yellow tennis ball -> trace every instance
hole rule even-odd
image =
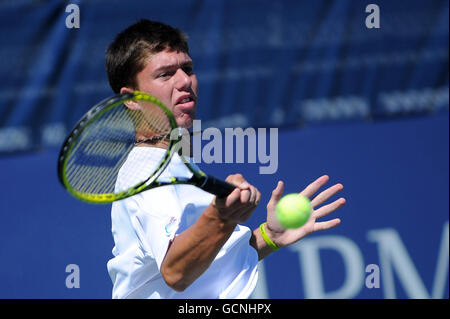
[[[276,206],[276,216],[278,220],[282,227],[287,228],[298,228],[304,225],[308,220],[310,216],[312,210],[310,200],[306,196],[300,195],[296,193],[292,193],[284,196],[279,201]]]

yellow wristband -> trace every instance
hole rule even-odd
[[[265,225],[268,223],[266,222],[260,225],[260,230],[262,237],[269,247],[270,247],[274,250],[276,250],[280,249],[270,238],[267,234],[265,230]]]

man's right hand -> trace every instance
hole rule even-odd
[[[259,203],[261,198],[261,194],[255,186],[249,184],[241,174],[235,174],[227,176],[226,180],[227,182],[236,186],[236,189],[225,198],[214,198],[212,205],[217,209],[218,217],[226,223],[235,224],[246,221],[251,215]]]

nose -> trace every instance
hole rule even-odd
[[[175,75],[176,75],[175,82],[175,86],[178,90],[183,91],[189,90],[192,84],[192,80],[190,76],[184,70],[180,68],[181,69],[178,69]]]

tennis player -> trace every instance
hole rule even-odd
[[[278,182],[267,205],[267,223],[252,231],[242,224],[249,218],[261,200],[261,193],[240,174],[227,176],[226,181],[237,187],[227,198],[220,199],[192,185],[172,185],[153,189],[114,203],[112,207],[112,231],[114,240],[113,257],[106,266],[113,283],[112,298],[249,298],[256,285],[258,276],[257,263],[277,249],[289,245],[316,231],[333,228],[341,222],[338,218],[321,222],[315,220],[329,214],[345,204],[345,198],[338,199],[327,205],[316,208],[344,188],[339,183],[321,192],[312,199],[313,212],[309,221],[299,229],[283,229],[275,219],[275,206],[283,193],[283,182]],[[148,92],[162,101],[173,113],[179,126],[189,128],[195,118],[198,99],[198,84],[185,35],[177,29],[159,22],[141,20],[118,34],[107,50],[106,65],[109,82],[115,94],[136,90]],[[144,161],[151,167],[151,152],[159,151],[154,147],[141,146],[131,152],[121,170],[116,183],[120,183],[122,178],[136,163]],[[181,158],[176,153],[161,177],[189,174]],[[300,192],[310,198],[323,187],[329,178],[325,174]]]

